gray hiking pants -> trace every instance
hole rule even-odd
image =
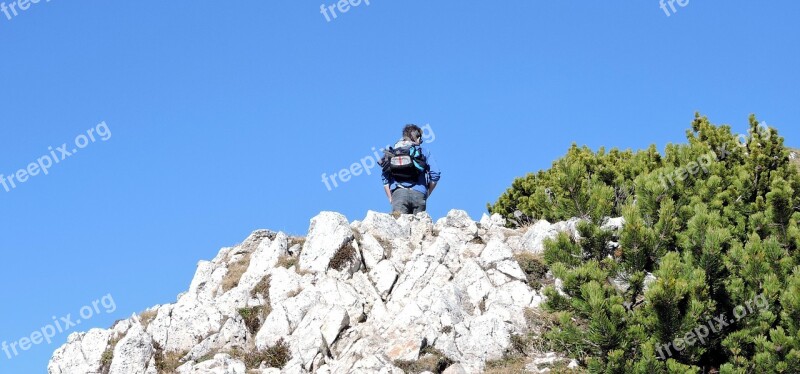
[[[398,212],[402,214],[415,214],[426,210],[426,196],[422,193],[413,189],[397,188],[392,193],[392,207],[393,213]]]

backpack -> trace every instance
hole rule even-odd
[[[384,172],[391,175],[396,181],[411,182],[416,182],[421,174],[429,170],[427,160],[420,147],[411,145],[413,146],[396,148],[391,147],[384,151],[384,156],[380,163]]]

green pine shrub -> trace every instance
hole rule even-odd
[[[707,118],[697,114],[687,135],[688,144],[669,144],[662,156],[654,146],[639,152],[571,147],[566,156],[554,162],[552,168],[520,178],[488,209],[518,223],[520,217],[557,221],[580,216],[584,221],[578,227],[581,239],[576,240],[565,233],[545,243],[544,261],[555,277],[562,280],[561,291],[551,285],[544,288],[547,312],[554,318],[542,335],[549,347],[579,360],[581,366],[594,373],[800,373],[800,172],[777,130],[762,128],[753,115],[750,119],[750,129],[746,138],[732,134],[729,126],[713,126]],[[619,249],[605,245],[617,235],[600,228],[606,216],[625,216],[626,224],[618,235]]]

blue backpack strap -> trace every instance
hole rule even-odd
[[[427,172],[429,170],[429,166],[427,162],[427,159],[421,147],[417,145],[411,147],[411,155],[414,163],[417,168],[423,172]],[[419,163],[418,160],[424,162],[424,166]]]

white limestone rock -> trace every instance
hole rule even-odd
[[[264,349],[275,344],[284,337],[290,335],[292,330],[285,310],[281,305],[270,313],[264,322],[261,328],[256,335],[256,347],[259,349]]]
[[[447,216],[438,220],[434,228],[439,231],[439,236],[446,239],[451,246],[457,247],[470,241],[476,238],[478,234],[478,228],[477,223],[473,221],[465,211],[453,209],[449,212]]]
[[[146,333],[140,324],[132,326],[123,339],[119,341],[114,350],[113,357],[109,373],[112,374],[145,374],[154,352],[151,336]]]
[[[544,241],[547,239],[553,239],[557,236],[558,232],[548,221],[540,220],[530,227],[522,238],[522,245],[524,250],[536,254],[540,254],[544,252]]]
[[[389,248],[385,248],[371,233],[367,233],[362,235],[359,246],[360,247],[365,266],[368,270],[372,270],[380,262],[386,258],[386,254],[391,252],[392,249],[390,245],[391,241],[384,241]]]
[[[385,332],[381,334],[386,341],[383,353],[392,361],[402,360],[413,361],[419,359],[419,354],[423,344],[422,326],[418,325],[417,321],[423,317],[423,312],[416,303],[410,302],[396,315],[396,319],[389,325]]]
[[[605,230],[615,231],[616,232],[620,230],[624,227],[625,221],[625,217],[608,217],[605,221],[601,228]]]
[[[338,337],[340,332],[350,325],[350,318],[347,310],[339,306],[334,306],[328,313],[325,318],[321,327],[321,331],[323,342],[327,347],[333,344]]]
[[[456,363],[450,366],[441,373],[443,374],[469,374],[461,364]]]
[[[51,374],[60,374],[83,373],[99,372],[101,364],[101,357],[107,346],[110,339],[115,333],[111,330],[93,329],[86,333],[73,333],[69,335],[66,344],[56,350],[48,366],[48,372]]]
[[[453,280],[454,285],[460,289],[463,290],[471,304],[477,308],[484,303],[489,294],[495,290],[493,285],[488,277],[481,267],[474,260],[468,260],[462,269],[455,276]]]
[[[375,268],[370,271],[369,275],[382,299],[386,300],[395,284],[398,277],[398,273],[391,262],[387,260],[383,260],[377,264]]]
[[[233,358],[227,354],[222,353],[215,355],[212,359],[199,363],[195,363],[191,361],[183,365],[176,370],[177,374],[246,374],[247,370],[245,364],[241,361]]]
[[[407,238],[410,234],[410,227],[401,225],[392,215],[388,214],[371,211],[368,211],[366,218],[364,219],[359,228],[364,233],[369,233],[378,239],[391,240],[399,238]]]
[[[311,220],[311,222],[308,235],[299,258],[299,268],[314,272],[325,272],[328,268],[331,260],[338,250],[354,238],[352,230],[347,220],[343,215],[333,212],[322,212]]]
[[[483,216],[479,225],[464,211],[453,210],[435,224],[427,213],[395,217],[370,211],[364,221],[349,223],[341,214],[325,211],[312,219],[305,243],[300,247],[285,234],[264,230],[253,232],[242,244],[221,249],[212,261],[200,261],[188,289],[174,303],[156,306],[147,311],[156,316],[146,321],[136,315],[115,323],[111,329],[72,334],[66,344],[56,350],[48,366],[49,374],[66,374],[99,372],[101,357],[113,336],[122,338],[114,350],[111,373],[158,374],[155,365],[156,346],[170,352],[187,352],[186,361],[176,372],[181,374],[310,373],[403,373],[392,364],[396,360],[418,360],[423,346],[433,346],[455,362],[446,373],[482,373],[487,360],[499,359],[511,345],[511,335],[525,328],[525,308],[538,308],[544,297],[528,286],[526,276],[513,256],[520,251],[541,252],[543,240],[563,231],[577,238],[577,219],[551,224],[542,220],[528,229],[509,229],[501,215]],[[280,369],[263,367],[247,372],[243,362],[225,353],[233,350],[250,351],[274,347],[281,340],[288,348],[292,358]],[[271,310],[254,335],[245,327],[240,308],[267,305]],[[222,285],[235,263],[250,260],[240,279],[229,290]],[[339,270],[331,268],[331,261],[345,244],[355,249]],[[277,265],[280,256],[298,256],[298,264],[287,269]],[[255,286],[269,276],[269,292],[253,293]],[[611,218],[604,225],[616,231],[625,222]],[[650,285],[655,278],[649,273],[645,284]],[[210,356],[214,358],[201,362],[196,360]],[[546,363],[552,357],[537,357]],[[556,278],[556,289],[564,283]]]

